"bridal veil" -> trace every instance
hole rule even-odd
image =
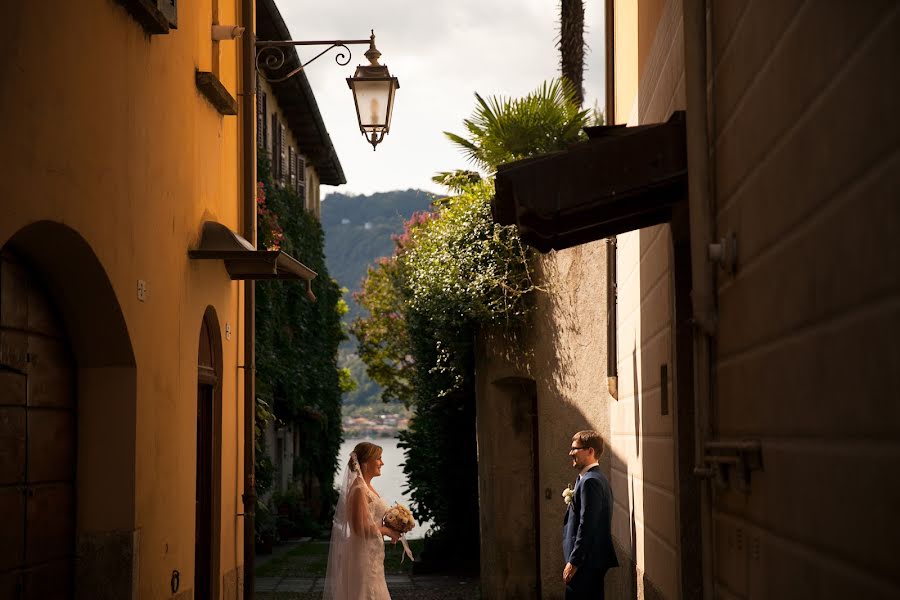
[[[323,600],[361,600],[367,597],[366,590],[371,589],[376,582],[368,581],[374,577],[370,565],[374,557],[370,555],[374,547],[366,536],[354,534],[351,529],[351,501],[354,490],[364,494],[366,486],[356,455],[353,453],[343,475],[332,527],[331,539],[324,590]],[[383,550],[383,542],[379,537],[377,542]]]

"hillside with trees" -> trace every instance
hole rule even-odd
[[[328,270],[339,286],[350,291],[345,297],[349,310],[342,318],[347,325],[363,314],[352,294],[359,290],[369,267],[375,264],[378,258],[392,256],[394,249],[393,237],[403,232],[403,224],[415,213],[430,210],[434,198],[432,194],[421,190],[408,189],[364,195],[328,194],[321,204],[321,224],[325,234],[325,251]],[[396,413],[406,411],[400,404],[385,405],[381,404],[381,388],[367,376],[365,365],[358,357],[355,338],[351,336],[341,344],[338,360],[340,367],[348,368],[357,384],[355,389],[343,395],[344,417],[370,416],[373,411]]]
[[[368,267],[374,264],[378,258],[391,256],[394,249],[393,236],[402,232],[404,222],[417,212],[429,210],[434,198],[433,194],[420,190],[410,189],[363,195],[329,194],[323,200],[321,208],[321,222],[325,235],[325,252],[328,269],[334,279],[351,293],[346,298],[350,311],[343,319],[347,324],[360,315],[359,307],[351,295],[360,289]]]

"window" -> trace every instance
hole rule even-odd
[[[177,28],[177,0],[157,0],[157,6],[160,11],[168,21],[170,28]]]
[[[171,29],[177,28],[177,0],[117,0],[143,28],[146,33],[153,35],[168,34]]]
[[[617,238],[613,236],[606,239],[607,245],[607,367],[608,386],[609,392],[613,398],[618,399],[618,379],[617,375],[618,351],[618,342],[617,338],[618,322],[617,297],[618,270],[617,251]]]

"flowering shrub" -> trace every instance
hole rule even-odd
[[[257,207],[259,240],[259,244],[269,250],[280,250],[282,242],[284,238],[284,232],[279,222],[278,215],[267,207],[265,185],[261,180],[257,185]]]

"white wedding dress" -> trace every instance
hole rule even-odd
[[[351,463],[355,468],[348,466],[336,507],[324,589],[323,600],[390,600],[384,572],[385,544],[382,536],[363,536],[352,532],[349,500],[355,492],[364,493],[371,525],[378,528],[388,507],[382,498],[373,492],[366,484],[354,459]]]

